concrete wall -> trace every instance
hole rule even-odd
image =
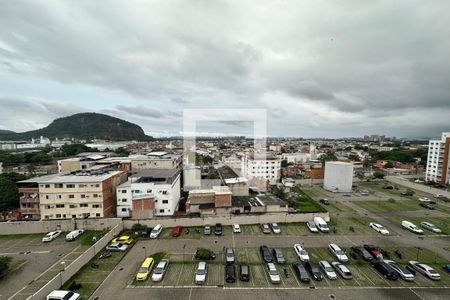
[[[139,220],[123,220],[124,228],[129,229],[136,223],[144,224],[150,227],[154,227],[158,224],[162,224],[166,227],[173,227],[177,225],[186,226],[203,226],[206,224],[213,225],[216,223],[221,223],[224,225],[229,225],[237,223],[240,224],[248,224],[269,223],[276,222],[280,223],[285,222],[307,222],[317,216],[321,217],[328,222],[330,218],[328,213],[299,213],[295,214],[283,213],[279,213],[275,214],[249,215],[236,215],[220,217],[221,216],[211,216],[199,218],[177,218],[165,219]]]
[[[120,222],[111,230],[86,251],[63,270],[49,281],[49,282],[33,295],[27,298],[27,300],[45,300],[48,294],[54,290],[59,288],[73,276],[99,252],[116,236],[123,230],[123,224],[124,223]]]
[[[5,222],[0,222],[0,235],[22,234],[45,233],[54,230],[59,229],[63,231],[70,231],[75,229],[75,222],[77,227],[89,230],[102,230],[108,228],[112,228],[121,222],[121,218],[101,218],[99,219],[77,219],[76,221],[72,220],[56,220],[34,221]]]

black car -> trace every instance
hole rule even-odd
[[[212,251],[207,249],[202,248],[198,248],[195,254],[195,258],[199,260],[213,260],[216,258],[216,254]]]
[[[352,252],[357,254],[360,257],[367,261],[371,261],[373,260],[373,256],[364,248],[360,246],[354,246],[352,247],[351,248]]]
[[[250,268],[248,264],[241,264],[239,270],[239,277],[241,281],[249,281],[250,279]]]
[[[404,192],[399,193],[402,195],[400,196],[413,196],[413,193],[408,191]]]
[[[215,226],[215,232],[214,230],[215,235],[222,235],[223,231],[223,228],[221,223],[217,223]]]
[[[373,267],[377,270],[387,279],[392,280],[396,280],[398,279],[398,275],[396,271],[387,263],[383,261],[379,260],[377,260],[372,263]]]
[[[225,281],[229,283],[232,283],[236,281],[235,268],[235,266],[231,264],[225,266]]]
[[[419,205],[423,207],[428,209],[433,210],[434,208],[431,204],[427,203],[421,202]]]
[[[391,185],[383,185],[383,189],[390,189],[391,190],[395,188]]]
[[[320,272],[319,265],[313,262],[308,261],[306,262],[305,263],[305,267],[314,280],[319,281],[320,281],[324,278],[323,277]]]
[[[261,246],[260,248],[260,252],[264,262],[267,263],[273,262],[273,258],[268,247],[266,246]]]
[[[320,199],[319,201],[321,204],[328,205],[330,204],[328,199],[322,198],[324,199]]]
[[[310,278],[304,266],[299,262],[294,262],[292,265],[293,269],[300,281],[305,282],[309,282],[310,280]]]

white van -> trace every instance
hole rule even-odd
[[[313,221],[317,228],[322,232],[329,232],[329,228],[327,224],[324,220],[323,218],[319,217],[314,217]]]
[[[80,236],[80,235],[84,233],[84,230],[82,229],[77,229],[79,230],[75,230],[70,232],[66,235],[66,241],[70,241],[74,240]]]
[[[401,226],[406,229],[409,230],[414,233],[419,234],[423,234],[424,232],[423,230],[419,228],[414,224],[408,221],[404,220],[401,222]]]
[[[155,239],[158,237],[161,232],[163,228],[163,225],[161,224],[157,224],[153,229],[150,234],[150,238]]]

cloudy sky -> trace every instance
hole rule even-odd
[[[179,1],[120,1],[17,1],[0,2],[0,129],[23,131],[35,129],[48,125],[53,119],[81,112],[91,111],[109,114],[139,124],[150,135],[179,135],[183,130],[183,109],[266,109],[268,134],[274,136],[334,137],[379,133],[404,137],[439,136],[441,131],[450,131],[450,27],[448,23],[449,1],[398,0],[374,1],[261,1],[211,1],[207,0]],[[206,122],[197,129],[204,133],[246,134],[252,130],[251,122],[234,122],[229,114],[230,122]]]

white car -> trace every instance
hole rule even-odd
[[[391,267],[403,280],[408,281],[414,281],[415,277],[407,268],[402,265],[395,262],[391,260],[385,260],[383,261],[391,266]]]
[[[48,300],[77,300],[81,298],[80,294],[71,291],[59,290],[55,290],[48,294],[46,298]]]
[[[281,232],[281,229],[279,225],[276,223],[272,223],[271,226],[273,233],[278,234],[282,233]]]
[[[329,249],[332,254],[341,262],[346,262],[348,261],[348,257],[342,249],[336,244],[332,243],[333,244],[329,244]]]
[[[304,249],[303,248],[300,244],[295,244],[294,247],[294,249],[296,253],[299,257],[301,261],[306,262],[310,260],[308,252]]]
[[[238,224],[233,224],[232,226],[234,234],[235,233],[239,233],[241,232],[240,225]]]
[[[152,281],[154,282],[158,282],[162,280],[168,268],[169,264],[169,260],[167,259],[162,259],[153,271],[152,276]]]
[[[206,282],[207,270],[207,263],[202,261],[200,263],[199,261],[197,268],[195,272],[195,283],[198,284],[203,284]]]
[[[409,265],[422,274],[433,280],[440,280],[440,274],[435,270],[431,267],[425,264],[423,264],[417,261],[409,261],[408,264]]]
[[[419,200],[419,202],[426,203],[431,203],[431,200],[429,198],[425,197],[421,197],[417,200]]]
[[[58,231],[53,231],[48,233],[42,238],[42,242],[50,242],[56,239],[62,232],[61,230],[56,230]]]
[[[416,183],[424,183],[424,181],[420,179],[417,179],[413,181]]]
[[[389,231],[383,226],[381,224],[375,223],[370,223],[369,226],[378,232],[383,235],[389,235]]]
[[[424,231],[416,226],[416,225],[408,221],[404,220],[401,222],[401,226],[406,229],[411,231],[412,232],[416,234],[420,234],[420,235],[424,234]]]
[[[318,233],[319,231],[317,227],[314,222],[315,221],[310,220],[312,221],[308,221],[306,224],[309,230],[314,233]]]
[[[421,227],[422,227],[431,231],[435,233],[440,233],[442,232],[441,229],[440,229],[433,224],[425,221],[423,221],[420,223]]]
[[[324,260],[319,262],[319,265],[324,272],[327,277],[331,280],[336,280],[337,278],[337,276],[329,262]]]
[[[150,238],[154,239],[158,238],[159,235],[162,231],[164,226],[161,224],[157,224],[153,229],[150,234]]]
[[[84,229],[77,229],[79,230],[75,230],[70,232],[66,235],[66,241],[70,241],[74,240],[80,236],[80,235],[84,233]]]
[[[279,274],[274,264],[275,263],[267,263],[267,270],[269,278],[272,283],[280,283],[281,281]]]
[[[124,244],[116,242],[117,243],[112,243],[106,247],[106,250],[115,251],[126,251],[128,247],[128,245],[124,243]]]

